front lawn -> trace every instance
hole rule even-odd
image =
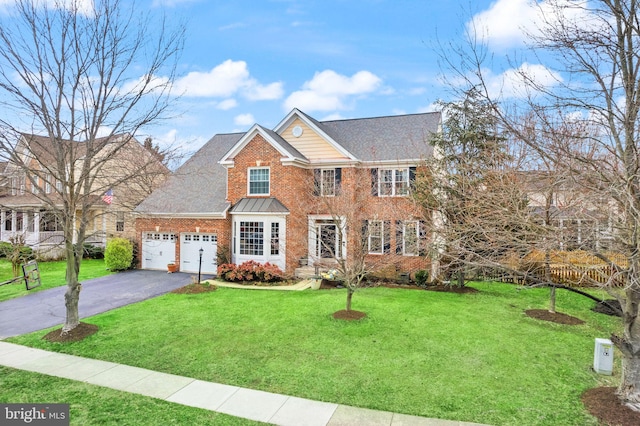
[[[234,417],[201,409],[179,405],[153,398],[109,389],[81,382],[8,368],[0,366],[0,401],[10,403],[62,403],[70,405],[70,425],[146,425],[150,426],[165,425],[204,425],[208,424],[236,426],[262,425],[262,423]]]
[[[85,321],[98,325],[101,331],[81,342],[57,345],[40,339],[48,330],[9,339],[11,342],[233,385],[349,405],[437,418],[501,425],[596,425],[596,420],[585,412],[579,397],[584,390],[601,385],[615,385],[616,379],[592,373],[594,338],[607,337],[619,327],[619,320],[589,311],[594,302],[575,294],[561,291],[558,295],[558,310],[585,320],[585,325],[569,326],[533,320],[522,311],[547,307],[548,289],[519,290],[511,284],[473,283],[480,293],[463,295],[415,290],[380,288],[363,289],[354,296],[354,309],[366,312],[368,317],[355,323],[332,319],[331,313],[344,308],[345,289],[295,292],[252,291],[222,288],[214,292],[191,295],[170,294],[96,316]]]
[[[29,293],[60,286],[66,285],[65,277],[66,271],[66,261],[60,261],[38,262],[41,280],[42,285],[32,290],[27,291],[24,284],[24,281],[0,286],[0,302],[6,300],[25,295]],[[83,259],[80,271],[80,281],[86,280],[99,277],[112,273],[107,270],[103,259]],[[4,282],[13,278],[12,274],[11,263],[4,259],[0,259],[0,282]]]

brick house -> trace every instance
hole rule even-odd
[[[54,176],[59,176],[55,152],[60,146],[64,147],[68,158],[80,161],[84,154],[84,142],[74,142],[72,150],[69,141],[54,142],[50,137],[28,134],[20,134],[14,150],[15,159],[0,163],[0,241],[7,241],[16,236],[22,236],[26,244],[34,249],[44,258],[55,258],[62,255],[64,239],[60,215],[63,210],[63,183]],[[101,149],[95,158],[106,158],[101,168],[95,172],[92,188],[88,197],[92,199],[85,243],[104,247],[108,238],[113,237],[131,238],[135,237],[133,208],[163,182],[170,172],[151,152],[130,135],[121,134],[96,140]],[[141,171],[139,177],[124,180],[123,176],[129,176],[133,170]],[[113,144],[119,146],[116,154],[110,153]]]
[[[290,275],[302,264],[329,263],[338,256],[348,258],[356,249],[354,229],[361,227],[368,229],[364,246],[371,261],[384,258],[399,271],[411,272],[429,267],[425,254],[429,232],[425,221],[408,196],[416,169],[424,159],[432,155],[432,148],[427,142],[430,135],[439,129],[440,113],[429,113],[345,120],[318,121],[295,108],[272,130],[256,124],[245,133],[215,135],[159,188],[137,207],[136,233],[141,253],[139,266],[144,269],[165,269],[168,263],[178,263],[181,271],[216,273],[217,257],[238,264],[248,260],[274,263]],[[358,212],[358,225],[349,224],[346,213],[343,224],[329,208],[332,204]]]

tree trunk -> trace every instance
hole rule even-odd
[[[354,291],[354,290],[349,287],[347,287],[347,293],[346,310],[349,311],[351,310],[351,306],[352,298]]]
[[[458,287],[463,288],[465,285],[465,276],[464,269],[463,271],[462,269],[458,271],[457,279],[458,283]]]
[[[65,298],[66,316],[65,323],[60,334],[66,334],[75,328],[79,325],[79,310],[78,308],[81,285],[78,280],[79,270],[79,260],[77,250],[72,243],[66,243],[66,253],[67,257],[66,272],[67,290],[65,294]]]
[[[554,286],[550,286],[550,295],[549,312],[552,313],[556,313],[556,287]]]
[[[625,356],[623,353],[621,382],[619,388],[618,386],[617,394],[623,403],[635,411],[640,411],[640,356]]]

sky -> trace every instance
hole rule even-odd
[[[319,120],[373,117],[434,111],[436,99],[451,99],[450,81],[446,83],[447,71],[442,65],[443,46],[462,42],[466,29],[482,29],[492,55],[500,59],[522,44],[522,30],[535,28],[537,9],[531,6],[530,0],[197,0],[137,0],[138,8],[163,13],[172,18],[185,20],[187,31],[184,51],[181,56],[175,90],[183,95],[173,103],[177,118],[146,129],[156,142],[178,144],[188,151],[194,152],[215,134],[245,131],[256,123],[273,129],[293,108],[297,108]],[[488,74],[496,86],[517,96],[518,84],[504,82],[514,71],[506,67],[500,71]],[[509,66],[527,67],[543,79],[552,75],[545,67],[534,62],[519,62]],[[0,0],[0,10],[10,4],[14,0]],[[539,6],[545,7],[545,0],[538,0]]]

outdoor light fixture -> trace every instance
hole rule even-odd
[[[204,252],[203,248],[201,247],[199,250],[199,261],[198,280],[198,284],[200,284],[201,280],[201,269],[203,252]]]

